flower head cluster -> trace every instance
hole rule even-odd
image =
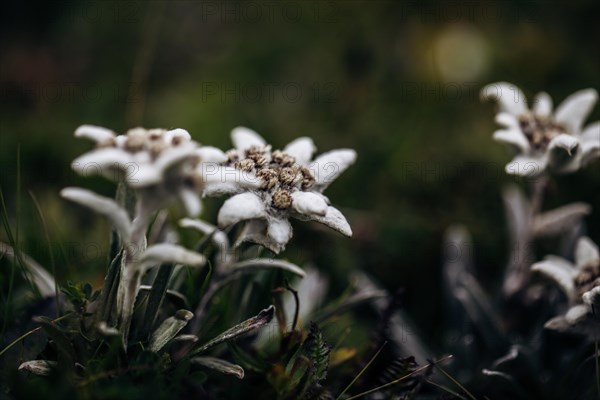
[[[510,174],[534,176],[547,169],[562,173],[574,172],[600,155],[600,122],[594,122],[583,129],[583,123],[591,111],[598,98],[597,92],[592,89],[581,90],[571,95],[560,104],[553,113],[553,101],[547,93],[539,93],[535,99],[533,108],[529,109],[525,96],[519,88],[508,83],[501,82],[484,86],[481,98],[497,100],[499,107],[496,122],[504,127],[494,133],[494,139],[507,143],[515,147],[517,155],[506,167],[506,172]]]
[[[539,272],[555,280],[569,300],[571,307],[565,316],[554,318],[547,323],[547,327],[562,330],[569,330],[582,331],[595,334],[600,332],[600,320],[592,318],[594,314],[599,315],[600,309],[595,308],[600,304],[600,255],[598,247],[587,237],[581,237],[577,244],[575,254],[575,264],[556,256],[549,256],[544,260],[533,265],[531,270]]]
[[[112,180],[120,181],[137,190],[146,201],[156,203],[155,209],[174,197],[180,199],[189,215],[197,215],[200,211],[199,194],[203,187],[201,175],[197,173],[197,166],[200,162],[202,151],[196,142],[192,141],[188,132],[182,129],[171,130],[134,128],[122,135],[116,135],[108,129],[84,124],[76,130],[75,135],[93,140],[97,144],[95,149],[77,158],[71,165],[81,175],[100,174]]]
[[[334,150],[323,154],[314,160],[311,160],[316,149],[312,140],[304,136],[291,142],[282,150],[273,150],[255,131],[240,127],[232,130],[232,138],[235,148],[226,152],[226,160],[215,174],[222,179],[208,179],[204,195],[227,194],[234,194],[221,208],[218,217],[219,226],[223,227],[231,225],[243,220],[252,220],[247,226],[244,239],[262,244],[276,253],[282,250],[292,236],[292,228],[287,218],[292,217],[303,220],[316,220],[348,236],[352,233],[349,224],[339,210],[329,204],[329,201],[322,193],[330,183],[355,161],[356,153],[349,149]]]

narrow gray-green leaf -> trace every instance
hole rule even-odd
[[[57,366],[57,362],[53,361],[43,360],[31,360],[33,361],[28,361],[21,364],[18,368],[18,370],[23,370],[34,374],[40,376],[46,376],[50,375],[51,371]]]
[[[197,365],[218,371],[219,372],[229,375],[232,375],[240,379],[244,379],[244,369],[240,366],[218,358],[210,357],[194,357],[190,359],[191,364]]]
[[[192,355],[198,354],[220,343],[233,339],[253,330],[257,329],[267,324],[272,320],[276,308],[272,305],[266,309],[262,310],[259,314],[246,320],[222,333],[205,344],[193,351]]]
[[[192,312],[185,310],[178,310],[174,316],[168,318],[155,330],[150,339],[150,350],[154,352],[158,352],[176,336],[187,324],[190,319],[194,317]]]
[[[102,322],[111,323],[111,314],[116,303],[117,299],[117,295],[123,251],[121,249],[112,260],[107,272],[101,294],[97,313],[96,314],[97,322]]]
[[[98,323],[96,327],[99,333],[105,338],[111,338],[120,336],[120,334],[118,330],[114,327],[108,326],[108,325],[105,321],[101,321],[103,322]]]
[[[298,266],[292,263],[285,261],[276,259],[264,258],[256,258],[239,262],[232,265],[231,268],[233,272],[244,273],[250,272],[263,269],[279,269],[290,272],[301,277],[305,277],[305,272]]]
[[[205,264],[206,260],[203,255],[189,250],[181,246],[168,243],[162,243],[148,246],[141,256],[140,264],[144,267],[166,263],[182,264],[192,266],[200,266]]]
[[[314,322],[320,323],[325,320],[334,315],[343,313],[363,303],[387,297],[387,291],[374,289],[376,290],[365,290],[352,295],[338,304],[327,307],[319,312],[317,312],[313,318]]]
[[[43,316],[33,317],[35,322],[39,323],[44,331],[48,334],[54,343],[58,354],[58,360],[62,367],[71,368],[73,367],[76,359],[77,359],[75,350],[72,343],[65,333],[54,322],[48,318]]]
[[[166,297],[178,308],[182,308],[189,309],[189,301],[186,296],[182,293],[178,291],[170,289],[166,289]],[[144,292],[145,293],[150,292],[152,286],[148,285],[141,285],[139,289],[140,293]],[[171,286],[173,283],[173,277],[170,282]]]
[[[50,297],[55,295],[55,281],[51,274],[47,272],[44,268],[33,259],[20,251],[19,253],[19,257],[30,275],[33,282],[36,286],[43,297]],[[10,245],[0,242],[0,254],[5,255],[14,262],[15,255],[14,250]]]
[[[187,334],[183,334],[177,336],[172,339],[171,343],[195,343],[198,341],[198,337],[195,335]]]

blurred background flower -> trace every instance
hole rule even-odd
[[[351,240],[319,232],[319,224],[294,224],[295,240],[283,254],[298,265],[311,260],[330,277],[341,277],[359,268],[391,290],[404,286],[406,307],[433,347],[442,340],[438,327],[442,312],[441,287],[442,234],[447,227],[460,221],[471,230],[479,267],[476,272],[485,288],[495,290],[506,262],[507,237],[500,193],[503,184],[523,179],[504,175],[504,166],[512,156],[492,139],[494,109],[479,102],[479,90],[489,82],[508,81],[520,86],[529,98],[543,89],[559,100],[579,89],[600,84],[598,2],[581,0],[395,2],[391,1],[109,1],[75,0],[55,2],[6,0],[2,4],[0,56],[0,180],[8,217],[17,228],[20,246],[44,266],[54,257],[59,282],[78,276],[100,285],[109,248],[108,225],[98,216],[68,204],[57,195],[62,186],[84,186],[111,197],[113,186],[101,179],[80,178],[69,169],[70,162],[90,146],[71,137],[81,123],[105,126],[119,133],[136,126],[181,127],[187,129],[195,141],[228,149],[230,130],[237,125],[251,126],[278,149],[300,135],[313,137],[320,153],[342,146],[358,150],[358,162],[327,190],[353,227],[354,235]],[[561,191],[551,186],[545,205],[549,208],[577,200],[596,206],[587,224],[589,237],[600,238],[600,175],[597,162],[585,170],[559,180]],[[204,217],[214,221],[221,199],[208,199]],[[48,226],[49,247],[33,199],[37,199]],[[330,279],[332,290],[343,290],[346,280]],[[555,251],[550,247],[536,249],[540,256]],[[600,112],[596,107],[588,120],[597,120]],[[2,274],[3,290],[9,279]]]

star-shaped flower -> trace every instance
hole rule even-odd
[[[496,116],[496,122],[504,127],[494,133],[494,139],[512,145],[518,153],[506,167],[506,173],[533,177],[547,169],[562,173],[574,172],[600,155],[600,121],[595,122],[582,129],[583,124],[597,100],[598,94],[593,88],[579,91],[566,98],[554,111],[551,97],[546,93],[540,93],[536,96],[533,107],[529,109],[525,96],[519,88],[506,82],[500,82],[485,86],[481,92],[482,98],[496,100],[500,108]]]
[[[227,152],[228,159],[216,174],[221,179],[208,179],[205,195],[227,194],[236,194],[224,203],[218,214],[218,222],[221,227],[229,226],[243,220],[252,220],[246,227],[244,239],[259,243],[277,253],[282,250],[292,236],[292,228],[288,220],[291,216],[301,220],[316,220],[348,236],[352,234],[350,226],[340,211],[329,204],[329,200],[322,193],[337,177],[356,160],[355,150],[341,149],[327,152],[312,160],[316,148],[311,138],[305,137],[298,138],[290,143],[282,150],[272,150],[262,137],[250,129],[239,127],[233,130],[231,135],[235,148]]]
[[[82,175],[99,174],[115,181],[121,181],[134,189],[149,202],[155,204],[154,208],[159,208],[175,196],[180,199],[189,215],[197,215],[201,208],[199,193],[203,186],[201,177],[196,170],[202,156],[212,154],[211,148],[201,149],[196,142],[192,141],[188,131],[181,129],[172,130],[133,128],[123,135],[117,135],[108,129],[84,124],[76,130],[75,136],[91,139],[97,144],[95,149],[77,158],[72,164],[73,169]]]
[[[577,244],[575,254],[575,264],[556,256],[547,256],[545,260],[532,265],[532,270],[539,272],[553,279],[567,296],[571,307],[565,315],[551,320],[545,325],[549,328],[560,330],[578,331],[595,335],[600,334],[600,308],[600,256],[598,247],[587,237],[581,237]]]

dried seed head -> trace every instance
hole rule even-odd
[[[163,130],[159,129],[152,129],[148,131],[148,137],[150,141],[157,141],[163,139]]]
[[[261,168],[267,166],[268,162],[267,158],[261,153],[255,152],[247,155],[247,159],[253,160],[257,168]]]
[[[178,135],[174,135],[171,140],[171,144],[174,146],[178,146],[180,144],[184,141],[184,139],[183,137]]]
[[[254,170],[255,166],[255,162],[253,160],[249,159],[241,159],[243,160],[236,161],[234,165],[235,168],[244,171],[248,172]]]
[[[258,177],[262,179],[261,186],[262,189],[271,189],[276,186],[279,182],[278,176],[278,172],[274,169],[270,168],[264,168],[258,170],[256,174]]]
[[[301,167],[300,169],[300,173],[302,178],[301,182],[301,186],[303,190],[309,189],[314,185],[315,181],[315,179],[309,169],[305,167]]]
[[[142,128],[135,128],[128,131],[126,135],[125,149],[131,152],[141,151],[144,147],[146,140],[147,136],[147,132]]]
[[[519,118],[519,124],[523,133],[532,146],[536,150],[545,150],[551,141],[553,139],[559,135],[566,132],[564,127],[556,123],[550,118],[539,116],[531,113],[529,114],[521,115]]]
[[[116,142],[115,138],[109,138],[107,139],[97,143],[96,148],[107,148],[116,147]]]
[[[227,156],[229,163],[234,163],[239,160],[239,155],[237,151],[238,150],[233,149],[226,151],[226,156]]]
[[[288,167],[294,165],[295,161],[294,157],[285,153],[280,150],[275,150],[272,154],[272,162],[273,162],[282,166],[283,167]]]
[[[165,150],[168,146],[164,141],[160,140],[153,140],[147,144],[148,149],[152,157],[152,158],[156,158],[161,152]]]
[[[278,189],[273,193],[272,200],[274,207],[280,209],[285,209],[289,208],[292,204],[293,200],[291,195],[289,191],[282,189]]]
[[[299,175],[297,168],[289,167],[284,167],[279,172],[279,179],[281,183],[286,185],[293,186],[300,182],[302,178],[300,173]]]
[[[253,157],[259,155],[263,155],[265,151],[265,148],[263,147],[255,146],[251,146],[251,147],[245,150],[245,156],[248,158]]]
[[[592,289],[597,286],[600,286],[600,260],[594,260],[596,261],[587,264],[582,267],[581,270],[574,280],[578,298],[579,298],[586,292]]]

